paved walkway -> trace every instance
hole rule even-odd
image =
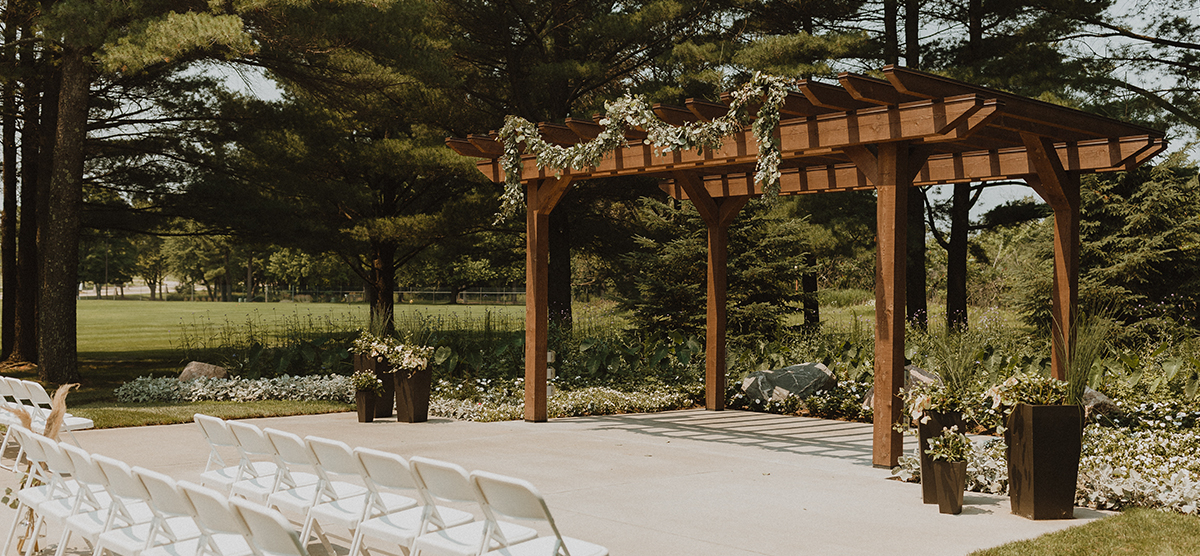
[[[863,555],[890,554],[957,555],[1085,523],[1106,514],[1077,508],[1075,520],[1035,522],[1009,514],[1008,497],[967,493],[962,515],[940,515],[935,505],[922,505],[919,485],[889,480],[890,472],[871,467],[871,425],[735,411],[687,411],[563,419],[537,424],[521,422],[477,423],[435,419],[423,424],[399,424],[390,419],[359,425],[353,413],[250,420],[256,425],[343,440],[352,446],[367,446],[408,456],[421,455],[529,480],[543,492],[563,534],[606,545],[615,556],[654,555]],[[188,480],[197,480],[209,449],[194,424],[76,432],[82,447]],[[7,528],[14,511],[3,507],[0,523]],[[0,474],[0,486],[15,485],[15,475]],[[313,543],[314,556],[323,551]]]

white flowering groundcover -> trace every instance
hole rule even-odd
[[[121,403],[130,403],[216,401],[248,402],[266,400],[289,400],[294,401],[321,400],[354,403],[355,390],[350,377],[341,375],[299,376],[256,380],[203,378],[183,382],[171,377],[156,378],[140,377],[117,388],[114,393]],[[624,392],[610,388],[593,387],[557,393],[548,400],[549,417],[614,414],[625,412],[647,412],[686,408],[694,405],[693,396],[687,392],[664,388],[648,388],[634,392]],[[431,396],[430,414],[462,420],[483,421],[517,420],[523,417],[524,407],[521,379],[479,385],[490,394],[476,399],[463,399],[454,387],[444,381],[439,383]]]
[[[1200,514],[1200,433],[1194,430],[1162,429],[1138,430],[1092,425],[1085,427],[1075,504],[1086,507],[1114,510],[1135,507],[1155,508],[1189,514]],[[977,443],[968,460],[968,491],[1002,494],[1007,493],[1007,469],[1004,440],[994,439],[983,443]],[[900,464],[892,473],[906,482],[919,480],[919,463],[914,446],[913,454],[900,457]]]

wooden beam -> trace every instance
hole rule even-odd
[[[548,419],[547,404],[548,295],[549,225],[549,213],[538,210],[544,201],[539,196],[541,183],[534,181],[527,184],[526,196],[527,208],[526,322],[525,359],[525,397],[524,420],[532,422],[543,422]]]
[[[591,140],[598,136],[603,131],[604,127],[592,121],[573,118],[567,118],[565,123],[571,130],[585,140]]]
[[[898,91],[927,98],[939,98],[953,95],[975,93],[1003,100],[1006,106],[1006,113],[1040,127],[1030,130],[1050,134],[1058,134],[1065,131],[1087,137],[1114,137],[1144,135],[1163,136],[1160,131],[1036,100],[971,85],[950,79],[897,66],[886,66],[882,69],[888,79]]]
[[[471,135],[466,139],[479,150],[486,154],[490,158],[495,158],[503,155],[503,147],[500,142],[489,135]]]
[[[984,151],[933,154],[914,180],[918,186],[969,181],[982,181],[1022,177],[1038,172],[1024,145],[1010,148]],[[1070,144],[1062,143],[1054,145],[1053,149],[1064,169],[1069,172],[1095,172],[1125,169],[1142,160],[1142,156],[1155,154],[1163,146],[1162,139],[1146,136],[1119,138],[1115,140],[1101,139]]]
[[[840,87],[810,80],[801,80],[799,84],[799,88],[806,98],[815,106],[838,111],[851,111],[874,106],[874,104],[855,99],[847,90]]]
[[[688,109],[681,107],[663,104],[661,103],[655,103],[652,108],[653,112],[662,120],[672,125],[678,126],[687,123],[698,121],[698,116]]]
[[[479,158],[493,158],[478,148],[469,141],[465,139],[449,137],[445,139],[446,145],[460,155],[465,156]]]
[[[905,381],[905,332],[907,197],[910,186],[904,179],[912,174],[908,166],[908,145],[901,143],[884,143],[879,146],[878,158],[879,180],[877,187],[877,253],[875,295],[876,301],[875,350],[873,464],[877,467],[894,468],[903,449],[903,436],[894,430],[893,425],[900,421],[902,404],[898,394]]]
[[[729,106],[720,103],[716,103],[695,99],[687,99],[685,103],[686,107],[701,120],[710,121],[724,116],[728,114]]]
[[[580,142],[582,138],[567,125],[548,123],[543,122],[536,125],[540,134],[545,141],[549,143],[561,146],[572,146]]]
[[[888,81],[871,78],[863,75],[844,72],[838,75],[838,79],[842,86],[854,99],[880,105],[896,105],[917,100],[922,98],[897,91],[893,85]]]
[[[538,211],[548,214],[552,211],[573,182],[572,176],[563,176],[558,178],[541,180],[538,189]]]
[[[1078,175],[1065,170],[1052,142],[1045,137],[1023,134],[1030,160],[1037,170],[1034,188],[1054,210],[1054,274],[1053,279],[1051,335],[1058,340],[1053,342],[1051,367],[1052,375],[1059,380],[1067,380],[1068,363],[1070,359],[1069,342],[1077,313],[1079,257],[1080,186]]]

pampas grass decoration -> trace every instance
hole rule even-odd
[[[27,429],[32,430],[32,417],[28,410],[21,407],[14,407],[6,405],[2,408],[17,416],[20,421],[22,426]]]
[[[78,383],[60,385],[54,395],[51,402],[51,410],[46,419],[46,423],[44,432],[44,436],[52,440],[58,441],[59,434],[66,412],[66,406],[65,401],[67,394],[71,388],[80,386]]]

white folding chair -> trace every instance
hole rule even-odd
[[[412,552],[414,556],[421,554],[459,556],[476,556],[484,552],[535,538],[538,534],[534,529],[508,522],[483,520],[421,534],[414,542]],[[451,502],[480,504],[480,499],[464,468],[454,464],[420,457],[414,457],[409,460],[414,475],[424,487],[432,503]]]
[[[88,474],[89,490],[100,482],[109,498],[107,504],[93,511],[75,513],[65,520],[63,533],[56,556],[61,556],[71,535],[78,535],[93,547],[102,547],[99,541],[102,535],[110,531],[150,523],[154,518],[154,512],[146,502],[148,497],[140,483],[133,480],[127,465],[120,461],[103,455],[93,454],[86,458],[79,458],[76,451],[67,451],[75,465],[81,483],[85,481],[84,474]],[[63,443],[64,451],[70,446]],[[137,487],[131,487],[132,482],[136,482]]]
[[[301,532],[303,542],[308,542],[308,535],[315,532],[328,552],[332,549],[322,528],[332,525],[345,527],[353,538],[358,524],[364,519],[372,500],[370,488],[364,488],[361,495],[345,496],[315,505],[310,509]],[[318,463],[319,473],[330,483],[342,479],[366,481],[364,471],[348,445],[339,441],[309,436],[305,441]],[[390,492],[379,492],[377,497],[381,506],[393,508],[397,511],[415,507],[418,502],[409,497]]]
[[[142,482],[125,462],[100,455],[94,455],[93,459],[108,479],[108,492],[113,498],[114,513],[110,515],[109,521],[94,543],[94,556],[102,556],[104,550],[125,556],[138,556],[142,550],[158,544],[166,544],[175,540],[173,531],[177,529],[185,535],[192,531],[197,535],[194,524],[189,517],[167,518],[152,506],[150,493]],[[124,521],[116,522],[118,514],[128,516]]]
[[[372,449],[359,447],[354,449],[354,454],[362,467],[370,501],[367,510],[367,518],[358,525],[348,554],[356,556],[360,549],[365,547],[367,538],[402,547],[407,553],[411,548],[413,540],[423,532],[461,525],[473,521],[474,517],[471,513],[448,507],[440,507],[427,501],[428,497],[414,478],[407,461],[399,455]],[[389,492],[415,492],[423,502],[423,506],[400,510],[387,504],[387,498],[378,494]]]
[[[186,481],[178,481],[177,486],[194,509],[196,522],[201,531],[201,535],[197,540],[195,552],[181,551],[172,545],[150,549],[159,556],[247,556],[255,553],[249,542],[250,532],[243,521],[235,515],[228,499],[218,491]]]
[[[149,496],[148,503],[156,515],[145,538],[147,542],[137,551],[144,555],[151,548],[175,544],[191,540],[193,554],[201,532],[196,522],[194,509],[178,487],[174,479],[164,474],[136,466],[131,469],[134,478],[140,482]]]
[[[234,498],[230,503],[237,517],[243,521],[249,530],[251,542],[257,549],[259,556],[308,556],[307,551],[289,522],[278,511],[241,499]],[[331,551],[328,556],[334,556]]]
[[[286,467],[276,460],[277,456],[275,449],[259,427],[246,423],[235,421],[225,422],[239,445],[242,453],[254,463],[262,463],[256,460],[270,459],[275,467],[272,473],[245,478],[233,483],[230,490],[231,496],[239,496],[260,504],[265,504],[269,495],[276,491],[281,482],[281,474],[286,473]]]
[[[29,396],[29,401],[39,414],[44,427],[46,421],[52,409],[52,398],[40,383],[31,381],[22,381]],[[76,430],[84,430],[94,428],[94,422],[90,419],[73,415],[65,412],[59,431],[66,431],[73,444],[80,445],[72,432]]]
[[[107,478],[99,467],[92,459],[90,454],[78,447],[67,443],[59,443],[61,450],[71,461],[73,469],[72,477],[79,485],[77,496],[70,515],[63,522],[63,530],[59,539],[56,556],[62,556],[72,533],[79,533],[90,542],[102,532],[113,498],[107,493],[108,483]]]
[[[195,414],[193,419],[210,445],[210,454],[204,471],[201,475],[201,485],[214,486],[228,493],[233,483],[245,478],[272,475],[276,465],[272,462],[253,462],[247,457],[225,420],[202,414]],[[237,466],[227,466],[220,454],[219,448],[231,449],[237,452],[239,460]],[[214,468],[214,464],[220,467]]]
[[[63,478],[56,473],[52,473],[47,465],[46,447],[54,443],[38,441],[41,436],[15,424],[11,429],[18,442],[25,447],[25,454],[30,462],[30,470],[17,492],[17,511],[4,545],[4,553],[10,544],[20,523],[28,510],[32,510],[33,527],[30,539],[38,539],[38,534],[45,521],[43,512],[49,504],[58,501],[71,499],[74,494]],[[30,554],[34,543],[27,540],[26,554]]]
[[[544,500],[531,483],[523,480],[475,470],[470,476],[479,493],[482,508],[490,529],[502,531],[497,525],[497,514],[510,518],[542,521],[548,524],[554,536],[546,536],[506,546],[488,553],[487,556],[608,556],[608,550],[603,546],[569,537],[562,537]]]
[[[308,508],[316,504],[320,493],[319,485],[320,481],[315,458],[303,440],[295,434],[267,428],[264,433],[271,442],[279,459],[284,462],[293,478],[300,474],[315,479],[311,481],[298,482],[289,488],[281,487],[268,497],[267,506],[278,509],[286,515],[295,515],[301,524],[307,516]]]
[[[279,491],[268,497],[268,506],[278,509],[286,516],[296,516],[297,523],[304,524],[308,521],[309,511],[314,505],[366,494],[366,488],[360,485],[342,480],[336,473],[326,472],[321,466],[306,441],[299,445],[295,444],[297,438],[285,435],[275,435],[270,437],[281,457],[286,453],[288,459],[301,460],[300,449],[307,453],[307,460],[318,476],[318,483]],[[309,531],[301,531],[302,538],[307,539]]]
[[[6,431],[0,446],[0,455],[6,453],[9,443],[14,441],[11,427],[15,425],[20,426],[22,424],[19,418],[5,408],[16,408],[22,406],[16,396],[10,381],[15,380],[10,377],[0,377],[0,424],[6,426]],[[22,452],[19,450],[11,468],[3,467],[16,473]]]

